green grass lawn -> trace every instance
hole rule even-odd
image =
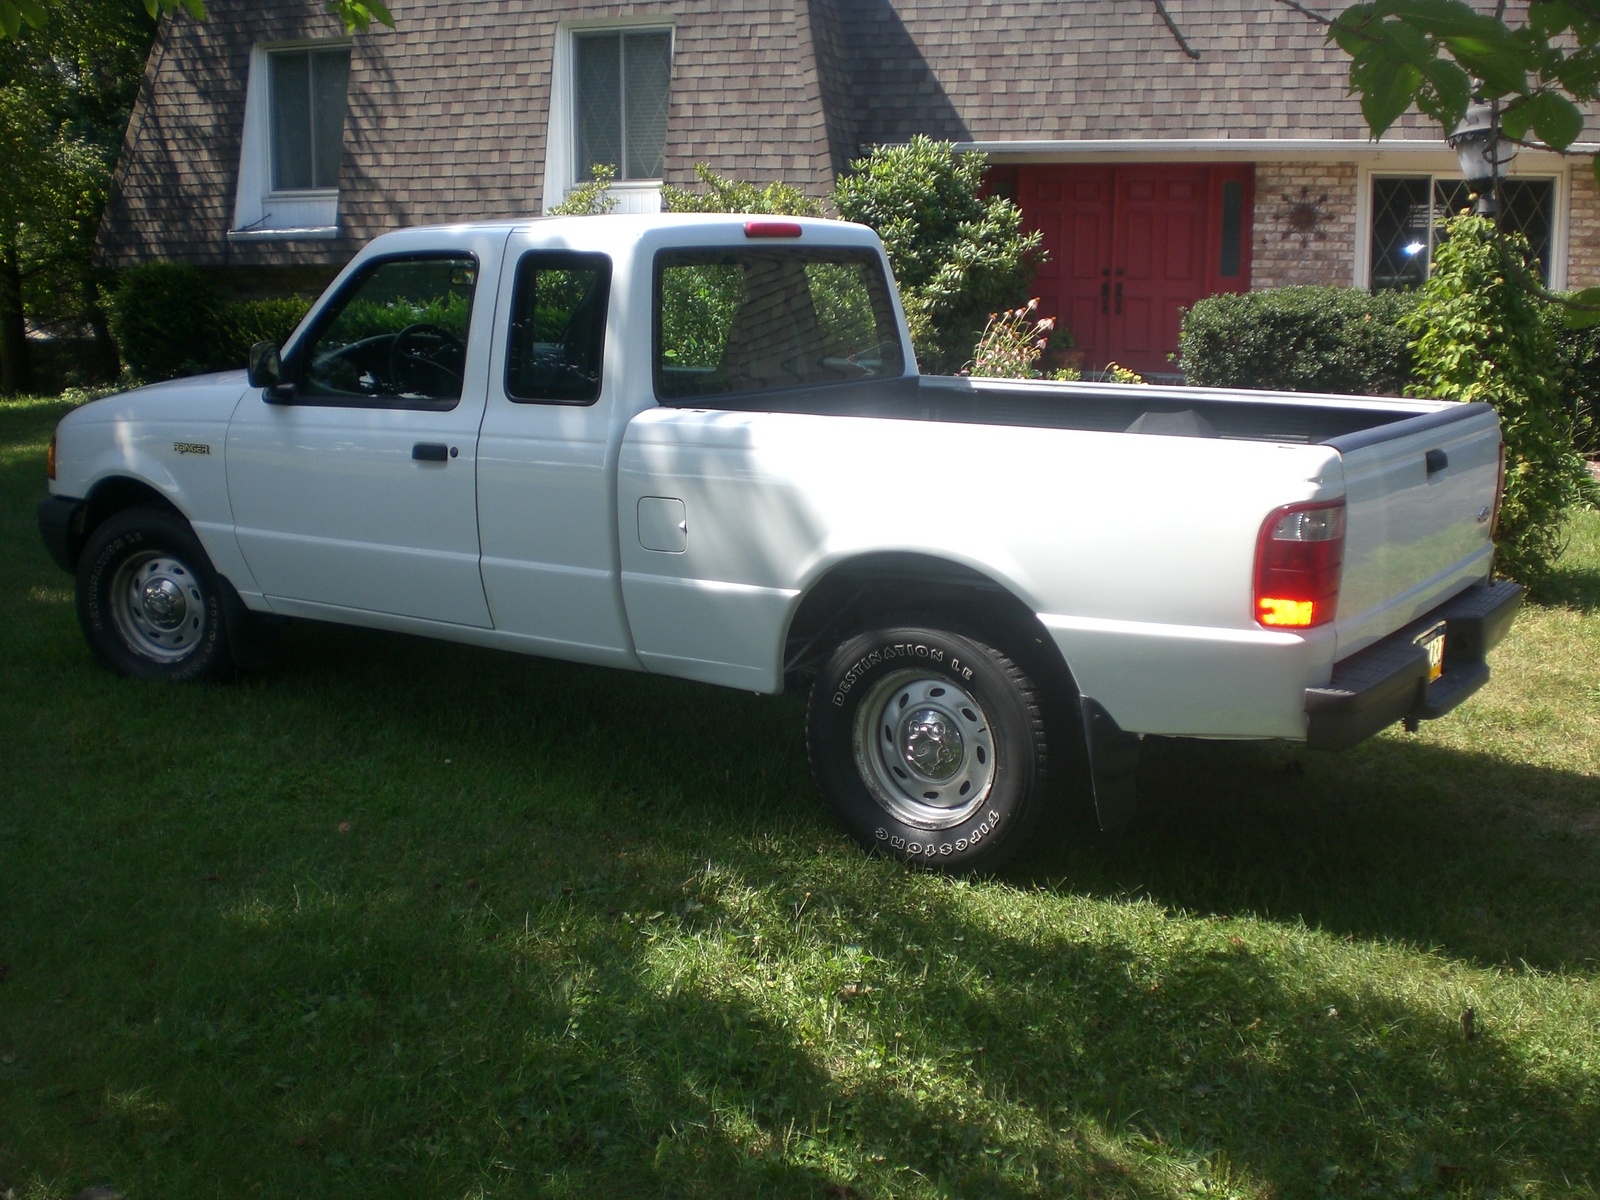
[[[1528,609],[1494,659],[1495,680],[1451,718],[1335,756],[1279,745],[1150,743],[1143,763],[1141,821],[1112,837],[1079,826],[1062,844],[998,881],[953,881],[862,856],[825,818],[805,769],[798,703],[336,627],[292,627],[277,667],[230,686],[171,688],[116,679],[92,664],[73,617],[69,580],[49,562],[33,526],[45,443],[61,404],[0,401],[0,1007],[0,1197],[65,1198],[107,1184],[134,1200],[213,1197],[1121,1197],[1600,1196],[1600,517],[1581,518],[1552,605]]]

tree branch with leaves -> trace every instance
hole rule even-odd
[[[1325,16],[1297,0],[1276,1],[1325,27],[1328,39],[1350,56],[1350,90],[1359,97],[1363,119],[1376,139],[1413,106],[1449,136],[1462,122],[1472,103],[1492,103],[1498,135],[1518,145],[1587,157],[1600,187],[1600,154],[1579,145],[1587,124],[1583,106],[1600,102],[1600,0],[1528,0],[1525,22],[1515,25],[1506,21],[1502,2],[1491,16],[1459,0],[1379,0],[1351,5],[1334,17]],[[1568,298],[1552,295],[1530,279],[1531,288],[1566,307],[1574,324],[1600,323],[1600,287],[1590,287]]]

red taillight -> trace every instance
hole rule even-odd
[[[1345,501],[1289,505],[1275,510],[1262,525],[1257,548],[1254,584],[1254,617],[1260,625],[1277,628],[1308,628],[1329,622],[1334,618],[1340,584],[1346,520]]]
[[[799,238],[802,233],[802,226],[796,222],[762,221],[751,221],[745,223],[744,229],[746,238]]]
[[[55,481],[57,472],[57,449],[56,438],[53,434],[48,445],[46,464],[46,472],[47,480]]]

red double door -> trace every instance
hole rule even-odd
[[[1028,227],[1040,230],[1048,257],[1032,285],[1044,315],[1054,316],[1072,332],[1086,369],[1098,369],[1113,361],[1142,373],[1173,371],[1183,309],[1209,294],[1248,290],[1253,173],[1251,164],[1199,165],[1025,165],[1016,168],[1014,191]]]

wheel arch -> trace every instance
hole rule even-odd
[[[130,476],[112,475],[98,480],[88,491],[73,521],[67,530],[67,548],[72,569],[76,569],[78,559],[86,542],[95,529],[117,513],[139,506],[159,508],[187,520],[179,508],[159,489],[147,482]]]
[[[1034,610],[1002,582],[969,565],[921,553],[884,551],[861,554],[832,565],[806,588],[790,622],[784,644],[785,679],[804,680],[830,651],[846,638],[895,617],[936,618],[949,622],[955,631],[1003,641],[1009,653],[1020,657],[1025,667],[1055,700],[1076,701],[1077,689],[1070,667]]]

